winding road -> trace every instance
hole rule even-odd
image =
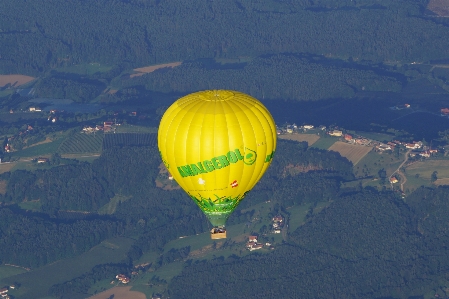
[[[404,155],[404,160],[393,173],[389,176],[389,180],[390,180],[392,176],[396,173],[401,177],[401,183],[400,188],[403,193],[403,189],[405,182],[406,184],[407,179],[405,175],[400,171],[400,168],[408,161],[409,155],[409,154],[412,150],[413,149],[409,149]]]

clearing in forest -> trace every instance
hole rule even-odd
[[[129,75],[131,78],[144,75],[144,74],[153,72],[158,69],[170,67],[171,68],[181,65],[182,62],[172,62],[174,63],[169,63],[156,65],[138,68],[137,68],[133,70],[139,73]]]
[[[356,145],[345,143],[346,142],[336,141],[328,150],[339,152],[341,156],[345,157],[349,160],[355,165],[368,153],[372,150],[372,147],[368,146]]]
[[[2,87],[8,84],[11,84],[11,86],[16,87],[17,87],[24,84],[29,82],[35,79],[34,77],[23,75],[16,74],[14,75],[0,75],[0,87]]]
[[[445,16],[449,16],[449,0],[430,0],[428,4],[427,9],[431,11],[441,17]]]
[[[103,299],[107,298],[122,299],[146,299],[146,295],[140,292],[135,291],[131,291],[131,286],[124,286],[122,287],[114,287],[110,289],[95,295],[87,298],[88,299]]]
[[[314,134],[286,134],[284,135],[279,135],[278,137],[281,139],[285,139],[292,140],[300,142],[305,141],[309,144],[307,145],[310,146],[316,142],[320,137],[318,135]]]

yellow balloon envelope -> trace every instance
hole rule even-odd
[[[241,92],[226,90],[208,90],[190,94],[179,99],[168,108],[161,120],[158,132],[158,145],[162,159],[169,172],[182,188],[197,204],[206,215],[212,224],[217,227],[224,227],[226,220],[240,202],[260,179],[271,162],[276,148],[276,127],[271,115],[261,102],[250,96]]]

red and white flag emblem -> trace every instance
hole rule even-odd
[[[238,184],[237,180],[234,180],[230,185],[232,186],[232,188],[239,186],[238,185]]]

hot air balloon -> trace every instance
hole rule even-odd
[[[158,132],[158,146],[162,160],[170,173],[183,190],[188,194],[205,214],[213,226],[211,233],[211,239],[226,238],[226,232],[225,223],[232,212],[261,178],[271,163],[276,147],[276,127],[271,115],[261,102],[250,96],[240,92],[228,90],[207,90],[190,94],[175,101],[166,111],[161,120]]]

